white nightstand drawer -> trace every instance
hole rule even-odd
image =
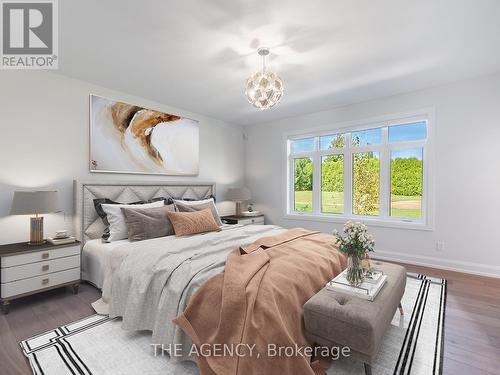
[[[14,255],[10,255],[2,256],[1,263],[1,268],[5,268],[10,267],[26,264],[50,260],[80,254],[80,245],[79,245],[44,250],[33,252],[23,253]]]
[[[2,269],[1,276],[1,283],[11,282],[14,281],[57,272],[79,267],[80,267],[80,255],[73,255],[73,256],[55,259],[50,261],[39,262],[6,268]]]
[[[238,219],[238,224],[246,225],[259,224],[264,224],[264,217],[255,217],[257,218],[252,218]]]
[[[80,267],[63,271],[21,280],[1,284],[1,297],[6,298],[35,291],[41,289],[43,289],[73,281],[76,281],[80,279]]]

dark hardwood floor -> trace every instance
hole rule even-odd
[[[443,375],[489,375],[500,374],[500,279],[471,275],[449,271],[403,264],[409,271],[447,279],[448,283],[445,325],[444,367]]]
[[[405,265],[409,271],[448,279],[448,291],[445,324],[444,374],[449,375],[491,375],[500,373],[500,279],[490,278],[409,265]],[[56,290],[14,301],[13,300],[9,315],[0,315],[0,375],[17,375],[30,374],[31,370],[18,345],[21,340],[90,315],[94,313],[90,303],[100,298],[100,291],[87,284],[83,284],[78,295],[73,295],[69,288]]]
[[[83,283],[80,287],[78,295],[74,295],[71,288],[62,288],[12,301],[9,314],[5,315],[0,314],[0,375],[23,375],[32,373],[30,367],[19,346],[19,342],[34,335],[91,315],[95,313],[90,304],[100,298],[101,294],[99,290],[89,284]]]

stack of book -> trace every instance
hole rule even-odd
[[[50,243],[54,245],[59,245],[68,244],[76,242],[76,238],[72,236],[66,236],[64,237],[51,237],[47,238],[47,241]]]
[[[262,216],[260,211],[243,211],[242,213],[241,211],[241,216],[250,217]]]
[[[349,283],[346,278],[346,270],[345,270],[326,285],[327,289],[330,290],[344,293],[359,297],[370,301],[374,300],[379,292],[385,284],[387,276],[379,271],[372,271],[366,275],[360,286],[354,286]]]

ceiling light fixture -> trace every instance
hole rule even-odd
[[[272,107],[279,102],[283,94],[283,83],[280,77],[271,71],[266,69],[265,59],[269,52],[269,48],[259,48],[258,53],[263,59],[263,66],[262,71],[258,71],[248,78],[246,82],[246,88],[245,93],[249,102],[255,107],[264,110]]]

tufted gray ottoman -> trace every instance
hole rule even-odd
[[[373,302],[343,293],[329,290],[325,287],[304,304],[304,314],[306,333],[308,338],[318,344],[331,347],[340,346],[350,347],[352,355],[364,362],[366,375],[371,375],[371,364],[379,349],[383,336],[399,306],[401,315],[403,313],[400,302],[406,286],[406,271],[404,267],[394,264],[372,261],[372,265],[375,269],[383,271],[387,276],[386,283]]]

